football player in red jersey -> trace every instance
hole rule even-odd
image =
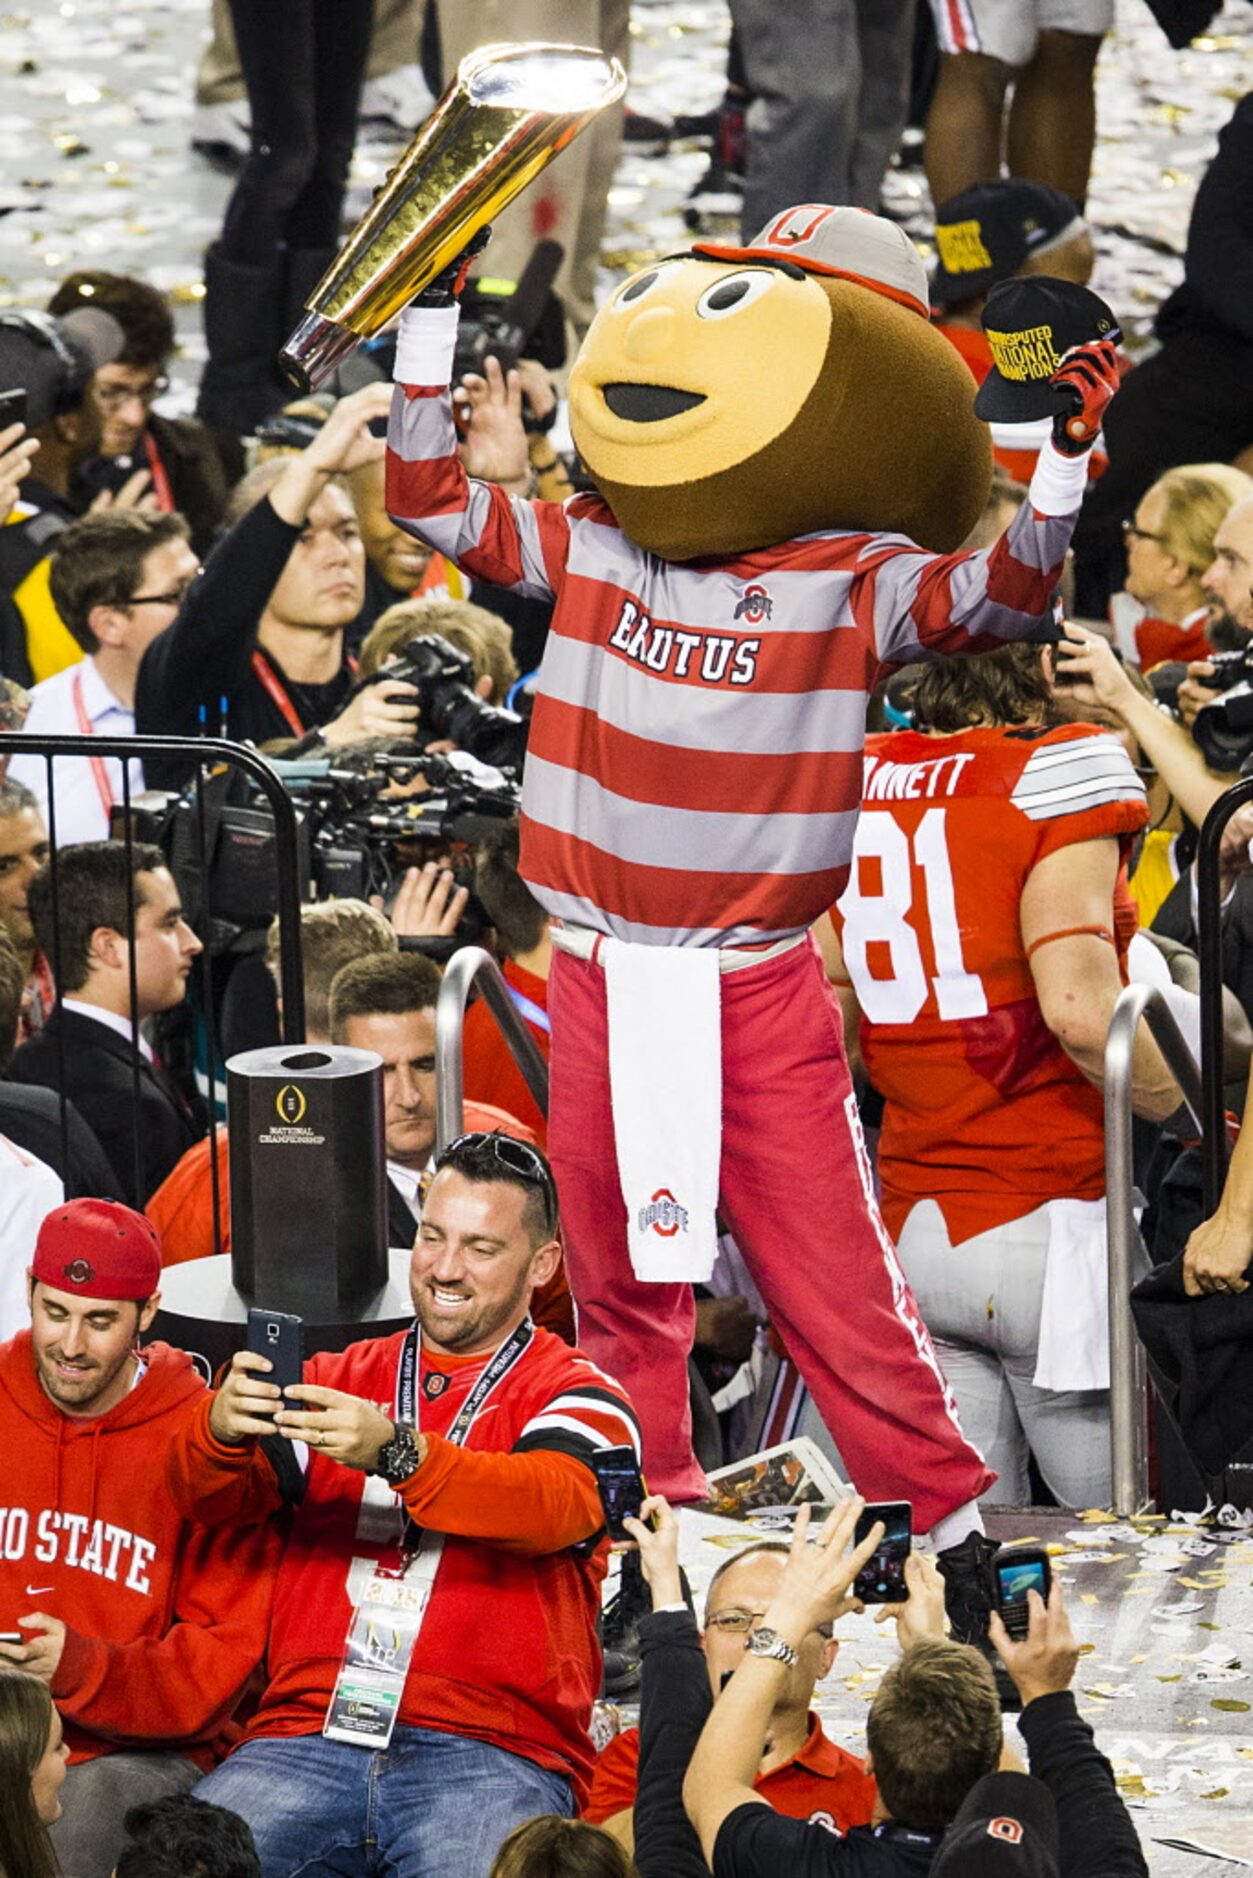
[[[1102,1071],[1108,1020],[1127,980],[1126,953],[1137,922],[1122,868],[1129,841],[1147,820],[1143,787],[1115,736],[1089,725],[1059,722],[1050,691],[1051,654],[1034,644],[926,667],[915,696],[915,728],[867,740],[864,796],[849,885],[833,915],[843,969],[835,968],[850,1035],[859,1026],[864,1071],[887,1103],[878,1151],[883,1214],[957,1400],[965,1431],[998,1474],[997,1499],[1027,1502],[1029,1452],[1062,1504],[1104,1505],[1108,1483]],[[1163,1120],[1178,1096],[1154,1044],[1143,1032],[1136,1046],[1133,1095],[1140,1114]]]

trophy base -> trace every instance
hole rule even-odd
[[[281,372],[298,391],[306,395],[318,390],[359,344],[360,336],[348,328],[314,313],[307,313],[279,353],[278,362]]]

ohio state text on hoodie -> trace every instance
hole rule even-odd
[[[207,1391],[187,1354],[156,1342],[144,1350],[146,1373],[125,1398],[103,1417],[79,1420],[63,1415],[43,1391],[36,1374],[29,1332],[22,1332],[0,1349],[0,1629],[16,1629],[18,1617],[40,1611],[68,1625],[64,1650],[52,1686],[74,1762],[124,1749],[174,1749],[208,1769],[239,1733],[228,1725],[250,1676],[264,1655],[280,1540],[271,1523],[242,1530],[209,1530],[177,1512],[163,1482],[167,1449]]]

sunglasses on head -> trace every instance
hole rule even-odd
[[[473,1131],[462,1134],[449,1142],[436,1159],[436,1172],[442,1169],[454,1155],[463,1150],[474,1152],[486,1151],[515,1177],[539,1187],[544,1197],[548,1230],[555,1231],[558,1213],[556,1188],[550,1168],[536,1149],[524,1142],[498,1132]]]

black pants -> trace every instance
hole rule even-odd
[[[1129,373],[1105,418],[1104,431],[1110,459],[1106,473],[1090,485],[1074,538],[1076,561],[1076,611],[1081,617],[1105,618],[1110,594],[1121,587],[1125,571],[1120,522],[1132,516],[1141,497],[1167,468],[1194,463],[1229,462],[1253,441],[1253,345],[1236,335],[1214,330],[1182,332],[1167,338],[1160,351]]]
[[[355,140],[357,118],[372,22],[374,0],[242,0],[228,0],[251,112],[251,149],[226,211],[220,246],[229,261],[258,266],[271,261],[284,243],[291,249],[312,250],[337,246],[344,193]]]

